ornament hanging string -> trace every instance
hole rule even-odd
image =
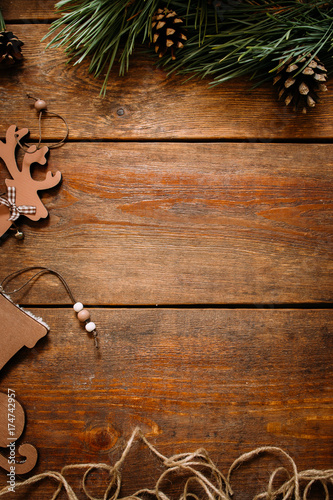
[[[56,500],[63,488],[69,500],[79,500],[65,476],[68,471],[85,471],[82,478],[81,487],[87,500],[142,500],[152,497],[158,500],[172,500],[162,489],[163,485],[169,482],[175,484],[177,477],[185,482],[178,500],[189,498],[198,499],[198,495],[190,487],[201,487],[204,494],[202,498],[209,500],[232,500],[234,492],[231,483],[231,476],[235,470],[263,454],[270,454],[288,462],[288,466],[279,466],[270,475],[266,490],[256,495],[253,500],[277,500],[281,498],[299,500],[308,500],[312,485],[316,482],[322,485],[325,500],[329,500],[331,487],[333,482],[333,470],[318,470],[312,469],[299,472],[295,463],[288,453],[277,447],[260,447],[242,455],[233,462],[226,477],[211,459],[207,451],[202,448],[193,452],[177,454],[167,458],[157,450],[144,435],[140,428],[136,428],[133,432],[125,447],[119,460],[113,465],[102,463],[71,464],[62,468],[61,472],[49,471],[33,476],[22,482],[16,483],[16,490],[36,484],[47,479],[51,479],[57,483],[57,489],[49,500]],[[154,456],[160,460],[165,468],[157,480],[153,488],[143,488],[127,497],[120,497],[122,481],[121,469],[126,462],[127,457],[138,439],[142,440]],[[88,489],[87,482],[90,475],[94,472],[104,472],[109,473],[109,481],[102,497],[95,497]],[[0,497],[7,495],[11,490],[6,486],[0,490]],[[278,475],[286,474],[288,478],[277,485]]]
[[[27,98],[35,100],[34,107],[39,113],[38,123],[39,131],[39,139],[37,145],[35,145],[36,149],[32,151],[27,150],[33,145],[31,144],[23,144],[16,133],[15,137],[18,144],[22,150],[29,154],[33,154],[40,148],[42,141],[42,133],[41,129],[42,119],[43,114],[48,114],[60,118],[63,122],[65,124],[66,130],[65,136],[58,142],[54,144],[48,145],[48,149],[52,149],[57,148],[63,145],[67,139],[69,134],[69,128],[67,122],[64,117],[57,113],[48,110],[46,102],[27,93]]]
[[[88,332],[93,334],[96,349],[98,345],[96,326],[90,319],[90,313],[84,308],[82,303],[77,301],[76,300],[68,284],[64,278],[59,272],[47,267],[39,266],[30,266],[9,274],[0,282],[0,293],[3,293],[9,296],[20,291],[34,281],[44,274],[53,274],[58,278],[64,287],[73,303],[73,307],[78,316],[79,320],[85,323],[85,328]],[[17,288],[8,290],[6,286],[8,283],[22,274],[35,270],[39,270],[29,278],[21,285]]]
[[[36,279],[40,276],[47,273],[52,274],[58,277],[61,282],[66,290],[73,303],[77,302],[74,297],[69,286],[63,277],[60,273],[47,267],[39,266],[30,266],[17,271],[16,271],[6,276],[0,283],[0,291],[3,291],[5,294],[10,295],[20,291],[24,288],[30,283]],[[11,290],[6,290],[5,287],[7,283],[24,273],[30,271],[36,270],[38,269],[40,270],[28,279],[18,288]]]

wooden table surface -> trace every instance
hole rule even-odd
[[[333,89],[322,97],[322,102],[305,116],[296,114],[276,100],[276,91],[270,84],[252,90],[250,82],[236,80],[211,89],[206,80],[183,82],[182,76],[170,76],[154,66],[154,60],[139,51],[133,56],[129,73],[121,78],[114,69],[105,99],[98,96],[101,82],[88,75],[87,64],[70,67],[62,50],[48,49],[42,40],[55,16],[52,0],[0,2],[7,25],[24,42],[22,66],[0,71],[1,139],[10,124],[29,128],[33,140],[37,138],[37,117],[26,92],[45,99],[50,110],[62,115],[70,125],[69,141],[49,155],[48,169],[62,171],[63,184],[41,195],[51,215],[39,223],[20,218],[26,239],[2,238],[0,246],[0,278],[26,266],[43,265],[61,272],[80,301],[90,309],[101,339],[99,352],[79,324],[66,293],[54,276],[43,276],[35,285],[14,298],[50,324],[50,333],[32,349],[23,348],[1,371],[1,391],[13,388],[26,413],[24,440],[38,447],[39,460],[34,473],[60,469],[68,463],[107,462],[116,459],[137,424],[164,455],[192,451],[203,446],[224,473],[238,456],[259,446],[279,446],[291,455],[300,469],[332,469],[332,302],[332,145]],[[153,486],[161,465],[138,443],[125,468],[122,494],[128,495],[145,486]],[[234,500],[248,499],[265,488],[269,472],[277,461],[261,459],[237,472]],[[43,120],[43,140],[56,142],[65,132],[60,120]],[[46,483],[35,492],[12,493],[11,499],[47,498],[52,488]],[[0,180],[2,192],[8,172],[1,164]],[[0,469],[0,485],[6,484],[6,472]],[[35,176],[43,177],[42,168],[35,168]]]

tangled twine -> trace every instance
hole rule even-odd
[[[333,469],[323,471],[317,470],[310,470],[298,472],[295,462],[288,454],[278,447],[261,447],[242,455],[234,461],[225,477],[210,458],[206,450],[202,448],[192,453],[185,453],[174,455],[168,458],[163,455],[148,441],[139,428],[135,428],[120,458],[113,466],[102,463],[96,464],[72,464],[64,467],[60,473],[51,471],[39,474],[15,485],[15,491],[25,486],[36,484],[46,478],[52,479],[58,483],[57,489],[50,500],[56,500],[63,488],[67,494],[68,500],[79,500],[64,474],[71,470],[85,470],[82,480],[82,488],[88,500],[145,500],[148,496],[152,496],[159,500],[171,500],[161,489],[162,484],[169,474],[181,474],[185,472],[193,474],[186,481],[178,500],[199,500],[199,496],[189,489],[193,486],[198,486],[207,494],[207,500],[231,500],[233,493],[231,486],[231,475],[235,469],[261,454],[266,453],[277,455],[285,458],[291,467],[292,475],[286,467],[279,466],[270,476],[266,491],[255,496],[252,500],[286,500],[290,499],[301,500],[307,500],[311,487],[315,482],[319,482],[323,488],[325,500],[329,500],[329,486],[333,486]],[[120,468],[124,465],[126,458],[134,443],[139,437],[144,442],[155,456],[159,458],[166,469],[159,477],[153,489],[142,489],[128,497],[119,498],[121,486],[121,475]],[[87,480],[90,474],[95,470],[109,472],[110,479],[102,498],[96,498],[88,491]],[[287,472],[288,479],[280,486],[274,488],[277,476]],[[11,492],[8,485],[0,490],[0,497]],[[305,485],[301,494],[301,482]]]

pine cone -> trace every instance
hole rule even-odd
[[[295,111],[300,110],[305,114],[307,111],[307,107],[314,107],[319,100],[318,91],[328,91],[325,82],[327,78],[326,69],[317,56],[312,59],[311,53],[306,56],[301,56],[301,58],[290,59],[279,69],[278,74],[274,79],[274,84],[279,82],[279,99],[283,99],[288,106],[292,101]],[[307,60],[309,61],[301,72],[298,71],[303,67]]]
[[[0,34],[0,65],[12,65],[21,60],[23,56],[21,52],[21,48],[24,44],[11,32],[7,31],[2,31]]]
[[[187,39],[185,27],[183,27],[184,21],[178,17],[175,11],[164,8],[157,11],[152,18],[152,28],[153,42],[155,46],[155,51],[161,58],[170,48],[172,60],[176,59],[175,54],[175,50],[182,48],[184,43]]]

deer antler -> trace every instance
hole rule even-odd
[[[27,182],[31,182],[31,166],[33,163],[37,163],[41,165],[45,165],[47,161],[46,156],[48,150],[47,146],[43,146],[43,147],[39,149],[34,151],[35,146],[30,146],[24,156],[22,163],[22,170],[21,175]],[[61,174],[59,170],[54,175],[49,171],[43,181],[39,181],[33,180],[36,187],[36,191],[43,190],[51,188],[55,186],[59,183],[61,179]]]
[[[38,181],[38,187],[37,185],[38,190],[43,190],[51,188],[56,186],[61,180],[62,175],[60,171],[58,171],[54,174],[51,173],[53,172],[48,171],[44,180],[42,181]]]
[[[21,140],[30,131],[26,128],[16,131],[16,125],[12,125],[7,129],[6,136],[6,143],[0,141],[0,157],[4,161],[9,172],[13,178],[20,172],[17,165],[15,155],[15,151],[18,143],[16,139]]]
[[[32,145],[27,150],[23,158],[22,163],[22,169],[21,174],[25,177],[31,177],[30,172],[30,168],[33,163],[37,163],[41,165],[45,165],[47,161],[46,156],[49,147],[45,146],[39,149],[36,149],[36,146]]]

